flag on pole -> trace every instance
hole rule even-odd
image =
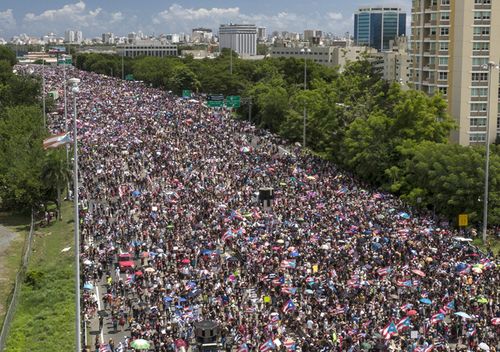
[[[410,328],[411,322],[409,318],[407,316],[396,323],[396,325],[398,332],[401,331],[406,330],[404,329]]]
[[[295,351],[296,349],[296,344],[294,340],[290,338],[288,338],[284,341],[284,345],[287,351]]]
[[[296,260],[294,259],[290,259],[288,260],[286,259],[281,262],[280,267],[283,269],[288,269],[286,268],[295,269],[296,267]]]
[[[282,311],[285,313],[293,311],[296,309],[296,306],[291,299],[287,301],[283,307]]]
[[[398,334],[398,331],[396,325],[392,322],[380,331],[382,332],[381,333],[385,339],[389,339],[393,336]]]
[[[106,352],[110,351],[109,346],[108,344],[101,344],[99,348],[99,352]]]
[[[249,352],[249,348],[247,344],[246,343],[242,343],[238,348],[238,352]]]
[[[70,137],[68,133],[59,133],[61,134],[54,135],[48,138],[43,141],[43,147],[44,149],[55,148],[59,147],[59,146],[67,144],[71,142],[71,141]]]
[[[442,313],[439,313],[432,315],[431,320],[431,324],[436,324],[442,321],[444,321],[445,317],[446,316]]]
[[[261,346],[260,344],[259,351],[261,352],[265,352],[273,350],[276,347],[272,339],[270,339],[264,343]]]

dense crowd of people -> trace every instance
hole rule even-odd
[[[456,351],[464,344],[469,351],[497,347],[500,315],[498,289],[499,271],[492,253],[482,253],[456,236],[457,232],[436,222],[430,214],[417,214],[395,197],[370,188],[331,163],[305,153],[300,146],[288,145],[272,134],[233,118],[227,111],[208,108],[194,99],[183,99],[141,83],[124,81],[92,73],[72,70],[70,75],[81,79],[77,101],[80,177],[82,260],[82,283],[93,284],[106,279],[108,289],[98,297],[90,290],[85,291],[84,308],[89,315],[96,311],[98,298],[102,299],[116,330],[126,330],[127,340],[119,342],[124,351],[138,338],[149,340],[153,352],[173,351],[185,348],[194,342],[194,322],[211,319],[220,325],[223,349],[229,351]],[[59,90],[62,98],[63,69],[45,68],[47,86]],[[50,120],[53,134],[64,129],[63,102],[61,98]],[[257,201],[257,194],[265,186],[275,190],[272,207],[264,207]],[[116,263],[118,254],[131,253],[136,266],[121,273]]]

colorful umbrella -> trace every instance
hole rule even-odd
[[[137,339],[133,341],[132,342],[130,346],[135,349],[138,350],[146,350],[150,349],[151,345],[147,340],[141,339]]]
[[[426,298],[422,298],[419,300],[421,303],[428,304],[432,304],[432,301],[430,299]]]
[[[190,263],[190,259],[186,258],[182,259],[181,263],[184,264],[189,264]]]
[[[464,312],[455,312],[454,314],[461,317],[465,319],[473,319],[471,318],[473,317],[468,314]]]
[[[486,304],[488,303],[488,299],[482,296],[480,296],[476,298],[477,302],[481,304]]]
[[[417,311],[415,310],[409,310],[406,314],[409,316],[413,316],[417,314]]]
[[[85,290],[91,290],[95,287],[90,283],[85,283],[83,287]]]

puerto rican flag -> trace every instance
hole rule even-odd
[[[284,345],[287,351],[296,351],[296,344],[294,340],[290,338],[288,338],[284,341]]]
[[[285,304],[282,309],[283,313],[287,313],[295,310],[296,309],[296,305],[294,304],[292,300],[288,300]]]
[[[413,304],[409,303],[402,305],[400,309],[401,310],[405,312],[413,308]]]
[[[403,331],[411,326],[411,322],[409,318],[407,316],[396,323],[396,327],[398,331],[398,332]]]
[[[397,335],[398,333],[398,331],[396,326],[392,321],[391,323],[381,330],[381,333],[385,339],[389,339],[393,336]]]
[[[345,313],[345,309],[342,307],[337,307],[333,309],[332,312],[333,315],[338,315],[343,314]]]
[[[230,229],[228,229],[224,234],[222,237],[223,242],[228,240],[236,237],[235,233]]]
[[[431,324],[436,324],[440,322],[444,321],[445,317],[446,316],[442,313],[437,313],[433,315],[432,314],[431,320]]]
[[[99,348],[99,352],[107,352],[111,351],[108,344],[101,344]]]
[[[423,352],[432,352],[434,348],[434,345],[432,344],[423,349]]]
[[[281,262],[280,267],[283,269],[287,269],[287,268],[291,269],[295,269],[296,267],[296,260],[294,259],[286,259]]]
[[[51,136],[43,141],[43,147],[44,149],[55,148],[59,147],[59,146],[67,144],[71,142],[70,138],[69,133],[62,133]]]
[[[455,304],[454,300],[452,300],[446,304],[443,308],[444,311],[448,313],[449,312],[455,310]]]
[[[287,285],[285,285],[281,288],[281,292],[285,294],[293,295],[296,294],[297,290],[297,288],[295,287],[291,287]]]
[[[246,343],[242,343],[238,348],[238,352],[248,352],[250,351],[248,345]]]
[[[413,283],[411,279],[410,280],[400,279],[402,280],[397,280],[397,285],[401,287],[412,287],[413,285]]]
[[[384,276],[390,273],[391,271],[391,267],[386,267],[384,268],[380,268],[377,270],[377,274],[380,276]]]
[[[264,343],[261,346],[260,344],[259,350],[260,352],[264,352],[274,350],[276,347],[272,339],[270,339]]]

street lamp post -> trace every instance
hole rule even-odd
[[[45,89],[46,91],[45,80],[45,59],[43,59],[42,62],[42,96],[43,114],[43,118],[44,128],[46,128],[46,94]]]
[[[80,259],[79,261],[80,251],[79,224],[79,210],[78,205],[79,201],[78,184],[78,152],[77,129],[77,107],[76,102],[79,89],[78,85],[81,79],[76,78],[72,78],[67,81],[72,86],[73,100],[73,110],[74,114],[73,119],[73,129],[74,151],[74,173],[73,177],[74,189],[74,237],[75,247],[74,251],[75,259],[75,283],[76,295],[75,299],[76,307],[76,338],[75,336],[76,344],[76,352],[80,352],[81,348],[81,327],[80,304]]]
[[[490,123],[489,119],[490,115],[490,102],[492,91],[492,77],[493,69],[498,69],[499,65],[495,64],[495,62],[491,61],[488,64],[482,65],[482,69],[489,69],[488,78],[488,92],[487,103],[486,126],[486,136],[485,141],[486,145],[485,166],[484,196],[483,203],[483,222],[482,235],[483,243],[486,244],[487,232],[488,211],[489,181],[489,166],[490,144]]]
[[[311,49],[307,48],[303,48],[300,52],[305,55],[304,58],[304,91],[308,90],[307,89],[307,56],[311,51]],[[303,146],[305,149],[306,145],[306,131],[307,111],[306,105],[304,102],[303,115]]]

